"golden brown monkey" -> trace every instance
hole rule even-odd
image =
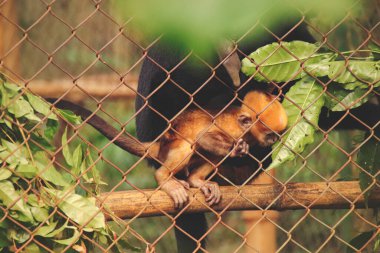
[[[160,187],[174,200],[176,208],[182,208],[189,198],[186,189],[190,186],[199,188],[205,195],[207,203],[211,205],[219,202],[221,197],[218,183],[207,181],[206,178],[225,157],[241,157],[248,153],[249,145],[256,145],[267,146],[271,145],[277,140],[280,133],[287,127],[287,117],[284,109],[278,100],[273,96],[267,93],[258,91],[250,91],[244,97],[242,106],[231,106],[219,113],[212,110],[204,110],[198,109],[186,110],[171,122],[170,128],[157,142],[141,143],[132,137],[124,135],[97,116],[85,109],[65,101],[61,101],[55,104],[59,107],[72,110],[116,144],[129,152],[138,156],[147,156],[159,162],[162,166],[156,170],[155,177]],[[175,178],[176,173],[187,173],[187,182]]]
[[[206,181],[206,177],[210,174],[221,160],[229,155],[233,157],[246,155],[250,145],[269,146],[277,140],[280,133],[287,127],[287,117],[285,111],[279,101],[273,96],[267,93],[256,91],[251,91],[245,96],[241,107],[232,106],[213,118],[214,111],[208,110],[187,110],[177,117],[172,123],[171,127],[158,142],[149,144],[150,148],[149,155],[158,159],[162,165],[155,173],[155,177],[162,190],[172,197],[176,207],[180,208],[189,200],[186,190],[189,186],[200,188],[205,195],[207,202],[211,205],[219,202],[221,197],[218,184],[214,182]],[[180,172],[185,172],[189,173],[187,182],[175,179],[174,175]],[[201,155],[202,151],[207,153]]]

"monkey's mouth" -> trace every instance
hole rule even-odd
[[[279,137],[276,133],[272,133],[265,135],[265,137],[261,140],[259,140],[259,145],[263,147],[267,147],[272,145],[276,142],[278,141]]]

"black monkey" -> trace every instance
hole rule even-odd
[[[214,97],[220,96],[224,97],[221,107],[234,98],[233,86],[239,81],[244,87],[238,96],[243,95],[246,91],[260,85],[251,81],[247,83],[247,77],[240,73],[240,81],[234,75],[233,66],[227,64],[221,65],[214,71],[207,65],[200,61],[192,61],[191,56],[185,60],[190,50],[175,48],[160,41],[147,51],[147,56],[143,63],[138,83],[138,96],[136,100],[136,111],[140,111],[136,119],[137,136],[140,141],[151,141],[155,139],[165,130],[170,120],[184,108],[195,106],[204,106]],[[205,240],[201,240],[201,245],[195,242],[205,237],[207,229],[205,214],[183,214],[176,219],[176,224],[180,229],[175,229],[178,253],[194,252],[200,246],[205,249]],[[315,42],[303,24],[293,29],[294,24],[289,24],[273,31],[279,38],[292,30],[284,39],[284,41],[301,40],[311,42]],[[240,58],[267,44],[277,41],[275,37],[270,35],[259,39],[256,38],[249,46],[238,46],[243,53]],[[252,154],[260,160],[270,153],[270,149],[250,150]],[[220,61],[220,55],[225,56],[229,54],[224,52],[218,53],[216,48],[209,66],[216,66]],[[252,158],[245,161],[253,167]],[[271,160],[267,159],[265,165],[269,164]],[[235,66],[238,72],[240,66]]]

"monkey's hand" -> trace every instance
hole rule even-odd
[[[186,182],[187,181],[170,179],[161,186],[161,189],[167,193],[173,200],[176,208],[180,209],[184,207],[184,206],[188,201],[189,197],[187,191],[186,193],[186,189],[189,189],[190,185]]]
[[[189,182],[192,187],[200,188],[200,189],[205,196],[205,199],[208,205],[218,204],[220,202],[221,198],[221,192],[219,186],[216,182],[213,182],[201,180],[194,180]]]
[[[230,157],[242,157],[248,154],[249,150],[249,146],[243,139],[239,139],[233,147],[231,152]]]
[[[221,192],[219,186],[216,182],[205,182],[200,188],[203,193],[204,193],[205,197],[205,199],[208,205],[218,204],[220,202],[221,198]]]

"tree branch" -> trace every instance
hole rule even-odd
[[[364,197],[357,181],[347,181],[343,182],[334,182],[328,183],[324,182],[308,183],[289,183],[284,186],[279,184],[263,185],[247,185],[240,188],[232,186],[227,186],[221,187],[221,192],[223,197],[221,202],[211,208],[205,204],[204,197],[197,189],[191,189],[189,205],[185,208],[184,212],[207,212],[213,210],[217,211],[226,210],[259,210],[264,209],[277,210],[314,209],[337,209],[360,208],[364,208]],[[173,202],[167,194],[161,191],[149,190],[140,191],[132,190],[130,191],[125,191],[102,194],[97,204],[103,209],[107,216],[111,213],[111,215],[124,219],[135,217],[143,217],[164,215],[164,213],[174,214],[178,212],[173,206]],[[380,206],[380,188],[375,188],[372,193],[369,199],[369,207]]]

